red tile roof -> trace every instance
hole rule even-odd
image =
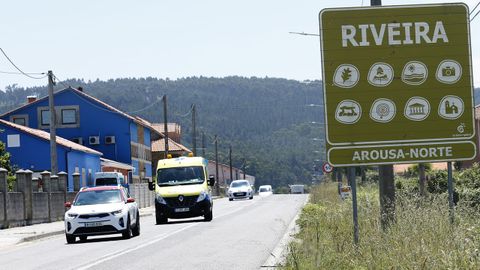
[[[23,132],[37,137],[45,140],[50,141],[50,133],[40,130],[27,127],[21,125],[15,124],[11,122],[0,119],[0,125],[4,125],[19,130]],[[79,144],[73,142],[58,136],[56,136],[56,140],[57,144],[70,148],[74,150],[97,155],[103,155],[102,153],[92,149]]]
[[[167,123],[167,128],[168,132],[174,132],[179,133],[181,132],[181,128],[179,124],[175,123]],[[152,126],[159,132],[163,133],[164,131],[164,123],[153,123]]]
[[[129,164],[123,163],[116,161],[104,158],[100,158],[102,168],[103,167],[110,167],[127,170],[134,170],[134,167]]]
[[[171,139],[169,137],[168,143],[169,151],[178,151],[185,152],[189,153],[192,152],[191,150],[181,144],[177,143]],[[152,141],[152,147],[151,145],[152,152],[165,152],[165,140],[163,137],[162,139],[154,141]]]

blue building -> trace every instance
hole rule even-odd
[[[0,141],[4,142],[6,149],[11,155],[11,163],[21,168],[30,170],[36,172],[49,171],[51,167],[50,154],[50,134],[44,131],[30,128],[12,123],[4,120],[0,120]],[[73,180],[72,173],[77,172],[81,174],[82,183],[91,184],[93,174],[97,172],[101,171],[101,162],[100,158],[102,154],[99,152],[57,136],[56,140],[57,146],[58,167],[59,171],[65,171],[68,175],[68,187],[73,188]]]
[[[150,123],[140,118],[129,115],[87,94],[80,89],[67,88],[54,93],[54,100],[57,131],[57,135],[71,141],[88,147],[102,153],[104,158],[132,165],[135,169],[132,173],[131,182],[138,182],[142,179],[150,179],[152,175],[151,141],[164,136],[158,132],[154,130]],[[36,129],[49,130],[50,112],[48,104],[48,96],[35,100],[31,100],[25,105],[4,114],[0,115],[1,119]]]

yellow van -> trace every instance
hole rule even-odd
[[[168,218],[187,218],[199,216],[203,216],[206,221],[211,221],[213,217],[213,203],[210,187],[214,185],[215,180],[213,176],[208,177],[208,161],[201,157],[179,157],[177,158],[163,159],[158,161],[156,176],[155,182],[149,182],[149,189],[155,192],[155,210],[157,224],[164,224],[168,222]]]

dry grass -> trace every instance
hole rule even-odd
[[[337,187],[335,183],[327,183],[313,189],[311,193],[311,202],[305,207],[299,220],[300,232],[297,236],[297,241],[290,244],[289,255],[285,269],[480,269],[480,216],[477,211],[459,206],[456,210],[456,219],[453,227],[449,221],[448,203],[446,196],[433,196],[426,199],[421,199],[415,196],[405,196],[397,193],[396,223],[390,227],[388,231],[382,231],[379,219],[378,187],[373,185],[358,188],[358,203],[360,238],[360,242],[358,246],[353,245],[353,230],[351,200],[342,201],[337,194]]]

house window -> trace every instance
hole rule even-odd
[[[15,134],[11,135],[7,135],[7,147],[11,148],[16,147],[20,147],[20,135],[18,134]]]
[[[24,126],[26,126],[26,119],[22,117],[17,117],[19,118],[13,118],[13,123]]]
[[[55,106],[54,115],[55,122],[57,128],[76,128],[80,127],[80,113],[79,115],[80,110],[78,105],[66,105],[64,106]],[[48,129],[50,124],[50,112],[49,107],[37,107],[38,123],[38,127],[41,129]],[[28,117],[26,122],[28,123]]]
[[[19,125],[26,126],[28,126],[29,120],[29,119],[27,114],[22,114],[18,115],[11,115],[9,119],[9,121]]]
[[[41,125],[46,125],[47,127],[50,123],[50,111],[48,110],[41,110]]]
[[[63,109],[61,110],[62,118],[62,124],[77,124],[76,110],[74,109]]]

